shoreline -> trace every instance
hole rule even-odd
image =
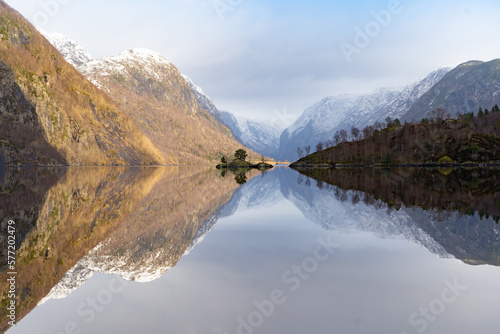
[[[291,164],[289,168],[296,169],[329,169],[352,168],[419,168],[500,168],[500,163],[474,163],[451,164],[425,163],[415,164],[417,163],[405,164]]]

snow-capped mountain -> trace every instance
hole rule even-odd
[[[117,56],[94,59],[77,43],[58,33],[44,33],[45,36],[77,70],[85,76],[94,84],[112,95],[110,88],[110,80],[112,85],[129,80],[138,86],[133,88],[140,94],[144,90],[154,89],[155,98],[161,95],[166,96],[168,101],[181,107],[186,105],[185,101],[189,101],[188,105],[194,105],[185,92],[180,99],[170,99],[169,93],[164,91],[164,87],[155,87],[155,83],[143,80],[144,74],[148,74],[148,79],[164,83],[168,83],[169,87],[179,87],[183,85],[175,80],[171,80],[177,76],[175,66],[158,53],[145,49],[138,48],[123,52]],[[180,74],[189,87],[199,106],[207,111],[221,126],[227,126],[233,135],[240,143],[256,152],[269,157],[276,157],[279,145],[279,137],[284,129],[269,125],[264,122],[242,118],[232,121],[231,117],[223,117],[211,98],[197,85],[187,75]],[[149,123],[153,121],[141,117],[141,123]],[[196,113],[195,109],[190,112]]]
[[[389,117],[394,119],[402,117],[420,97],[428,91],[448,73],[451,69],[443,68],[432,73],[422,80],[407,86],[403,90],[393,89],[378,89],[374,93],[359,96],[353,95],[339,95],[325,98],[306,110],[297,120],[281,134],[279,151],[281,159],[296,160],[297,156],[297,148],[309,145],[313,148],[317,143],[332,140],[335,132],[342,129],[349,131],[353,125],[360,129],[377,121],[382,121]]]
[[[242,147],[222,122],[215,107],[208,96],[190,80],[186,80],[174,65],[157,52],[141,48],[136,48],[115,56],[92,59],[75,66],[88,80],[105,92],[128,113],[131,119],[158,150],[158,154],[163,156],[165,163],[172,164],[205,164],[220,159],[221,152],[227,156]],[[63,49],[58,50],[65,54],[68,59],[74,59],[71,53],[75,48],[65,50],[63,45],[51,39],[51,35],[47,35],[50,41]],[[259,156],[254,152],[248,152],[253,156]]]
[[[460,114],[473,112],[477,113],[479,108],[490,109],[496,104],[500,104],[500,59],[495,59],[487,62],[477,61],[469,61],[461,64],[448,73],[435,85],[422,96],[408,111],[402,118],[402,120],[419,120],[425,117],[428,117],[430,112],[439,108],[444,109],[453,116]]]
[[[219,123],[224,124],[221,114],[215,105],[212,99],[204,92],[202,88],[197,85],[187,76],[183,74],[182,76],[186,81],[192,90],[200,106],[210,113]]]
[[[93,60],[93,57],[76,42],[59,33],[50,33],[40,30],[41,32],[49,41],[62,55],[66,60],[75,67],[83,64]]]
[[[277,158],[279,149],[279,139],[283,130],[284,129],[274,125],[269,125],[269,122],[248,119],[243,117],[237,117],[233,114],[226,111],[221,111],[221,115],[224,123],[230,130],[235,138],[239,140],[243,144],[251,149],[268,157]]]

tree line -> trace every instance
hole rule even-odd
[[[354,125],[349,132],[343,129],[335,132],[330,140],[323,142],[319,142],[316,146],[316,152],[321,152],[322,162],[329,162],[366,163],[382,162],[391,163],[423,162],[433,159],[437,160],[446,155],[454,155],[453,159],[477,161],[490,161],[499,159],[500,149],[500,142],[498,138],[500,134],[500,107],[496,105],[490,110],[480,108],[476,114],[472,112],[458,115],[455,119],[443,109],[434,110],[429,115],[418,122],[413,121],[402,124],[399,119],[386,118],[385,122],[378,121],[360,130]],[[311,155],[311,146],[298,147],[297,152],[300,158]]]

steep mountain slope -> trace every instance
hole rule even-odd
[[[74,62],[76,68],[94,84],[105,91],[122,107],[147,135],[164,156],[167,163],[174,164],[193,164],[213,162],[219,159],[222,154],[230,155],[241,146],[222,123],[217,109],[209,97],[187,77],[181,75],[175,66],[159,54],[145,49],[134,49],[113,57],[105,57],[80,63]],[[81,48],[77,43],[64,38],[59,34],[47,34],[48,39],[64,53],[70,61],[74,59],[83,60]],[[251,152],[251,156],[255,158],[259,155]]]
[[[326,98],[304,111],[300,118],[284,131],[280,139],[280,159],[297,160],[297,148],[309,145],[313,147],[319,142],[332,140],[335,132],[342,129],[349,131],[353,125],[361,129],[367,125],[371,125],[376,121],[383,121],[386,117],[399,118],[403,116],[417,100],[440,80],[451,69],[443,68],[432,73],[422,80],[407,86],[403,90],[389,89],[380,89],[371,94],[358,96],[348,95],[340,95]]]
[[[24,164],[28,163],[45,164],[97,165],[108,164],[141,164],[162,163],[163,159],[151,142],[118,105],[79,74],[39,32],[26,19],[0,0],[0,85],[0,151],[7,164]]]
[[[68,38],[66,36],[59,33],[49,33],[42,30],[40,31],[61,54],[67,62],[76,67],[92,60],[93,60],[93,57],[75,41]]]
[[[222,111],[221,113],[224,123],[228,126],[234,137],[238,139],[241,143],[255,151],[269,157],[276,158],[278,157],[279,143],[279,139],[283,129],[275,126],[276,125],[270,125],[263,121],[253,120],[241,117],[237,117],[226,111]]]
[[[500,104],[500,59],[496,59],[488,62],[474,61],[470,61],[460,65],[444,76],[442,80],[416,102],[402,118],[405,120],[419,120],[425,117],[432,111],[441,108],[455,116],[459,113],[477,112],[480,107],[489,109],[496,104]]]
[[[182,75],[192,90],[194,94],[196,99],[202,108],[209,112],[220,124],[224,124],[222,119],[221,114],[215,105],[212,99],[204,92],[202,88],[197,85],[186,75]]]
[[[270,125],[262,121],[248,119],[240,117],[238,118],[231,113],[226,111],[219,111],[209,96],[187,76],[182,75],[193,91],[197,100],[203,109],[207,110],[218,122],[228,127],[234,138],[247,147],[258,153],[268,157],[277,158],[279,146],[279,137],[284,129]]]

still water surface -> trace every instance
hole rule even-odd
[[[210,167],[148,169],[78,169],[26,172],[8,171],[3,182],[3,189],[17,187],[2,198],[3,204],[13,206],[1,213],[14,215],[23,227],[18,256],[21,320],[8,334],[113,333],[222,333],[316,334],[331,333],[407,333],[498,333],[500,322],[500,227],[492,218],[498,209],[497,187],[490,188],[497,176],[487,175],[490,189],[479,196],[446,200],[447,191],[435,192],[420,189],[427,205],[400,201],[409,197],[392,191],[387,199],[378,192],[395,178],[400,188],[410,189],[400,181],[409,174],[394,173],[368,176],[376,185],[360,184],[358,174],[320,175],[320,182],[286,168],[277,168],[267,173],[251,172],[242,186],[234,181],[242,178],[229,173],[223,177]],[[443,181],[446,187],[456,186],[451,176],[430,173],[433,185]],[[491,212],[476,213],[476,207],[489,208]],[[468,205],[468,215],[457,209]],[[474,190],[483,183],[473,182]]]

